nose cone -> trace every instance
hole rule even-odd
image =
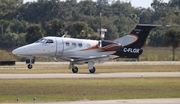
[[[32,56],[36,54],[38,49],[39,49],[39,45],[37,44],[30,44],[28,45],[27,45],[17,48],[12,51],[13,54],[21,57],[30,56]]]
[[[15,49],[11,52],[15,55],[18,55],[20,52],[21,51],[17,48],[18,49]]]
[[[13,50],[12,52],[13,54],[18,56],[21,55],[26,55],[28,52],[28,47],[29,49],[31,45],[27,45],[20,47]]]
[[[25,48],[21,47],[19,48],[17,48],[12,51],[13,54],[16,55],[25,54],[24,50],[25,52]]]

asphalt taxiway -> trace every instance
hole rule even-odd
[[[139,99],[123,100],[101,100],[91,101],[87,100],[77,101],[72,101],[56,102],[36,102],[36,104],[180,104],[180,98],[170,98],[168,99]],[[17,104],[34,104],[34,102],[28,103],[23,102],[23,103],[20,102]],[[16,104],[18,103],[0,103],[3,104]]]
[[[133,62],[129,61],[121,61],[119,62],[109,62],[101,63],[103,66],[103,64],[106,65],[110,64],[108,65],[114,65],[118,64],[123,65],[180,65],[180,61],[131,61]],[[44,65],[67,65],[70,63],[68,62],[35,62],[35,64]],[[16,64],[23,65],[21,64],[25,64],[25,62],[16,62]]]
[[[64,73],[58,74],[0,74],[0,79],[25,79],[32,78],[30,79],[35,78],[140,78],[145,77],[143,78],[148,77],[180,77],[180,72],[130,72],[126,73],[104,73],[88,74],[77,74],[79,73],[75,74],[71,73],[71,74]]]

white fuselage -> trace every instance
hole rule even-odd
[[[34,43],[20,47],[14,50],[13,49],[13,54],[15,54],[18,56],[24,57],[28,57],[30,58],[35,56],[38,57],[53,57],[62,59],[67,61],[71,61],[71,59],[76,59],[82,58],[80,59],[99,56],[106,55],[110,55],[114,53],[116,51],[101,51],[99,47],[98,49],[98,41],[94,40],[76,39],[71,38],[55,37],[46,37],[44,38],[43,38]],[[49,41],[51,42],[48,42]]]

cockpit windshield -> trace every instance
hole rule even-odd
[[[44,43],[47,39],[42,38],[38,40],[34,43]]]

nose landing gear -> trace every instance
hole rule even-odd
[[[28,69],[32,69],[33,68],[32,64],[28,64],[27,68],[28,66]]]
[[[33,65],[35,61],[35,58],[29,58],[31,59],[26,59],[26,64],[28,64],[27,67],[28,69],[32,69],[33,67],[32,63]]]

